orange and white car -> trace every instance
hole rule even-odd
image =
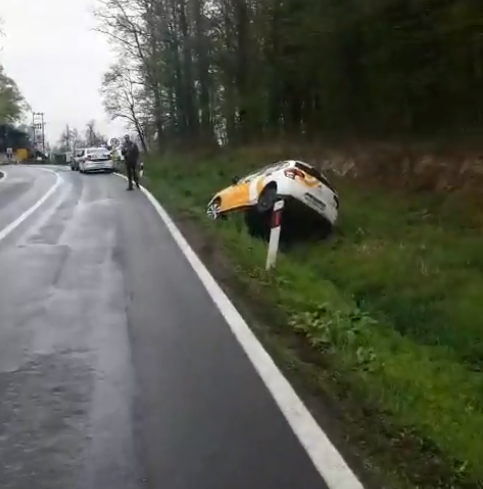
[[[301,161],[289,160],[280,162],[268,166],[241,179],[234,179],[232,185],[215,194],[207,205],[207,216],[214,219],[235,211],[247,210],[265,214],[270,211],[277,200],[293,201],[304,204],[308,208],[312,210],[332,227],[338,218],[339,196],[328,180],[322,173],[310,165]]]

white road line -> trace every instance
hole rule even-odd
[[[140,188],[153,206],[204,286],[274,399],[303,447],[321,476],[330,489],[363,489],[364,487],[359,480],[313,417],[257,338],[241,315],[190,246],[168,214],[152,194],[145,187]],[[127,178],[119,174],[123,178]]]
[[[41,206],[57,189],[61,185],[62,181],[59,175],[55,172],[49,169],[39,168],[41,170],[46,172],[53,173],[56,177],[56,182],[35,204],[25,211],[15,220],[0,231],[0,241],[2,241]]]

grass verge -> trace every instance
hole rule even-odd
[[[257,319],[257,332],[281,365],[311,400],[310,405],[316,412],[318,396],[336,408],[341,430],[333,436],[348,440],[369,470],[398,487],[483,487],[483,376],[481,372],[483,357],[483,258],[478,213],[472,213],[458,202],[435,194],[409,197],[333,178],[341,196],[340,229],[325,243],[301,244],[282,256],[274,273],[264,273],[265,244],[249,238],[241,218],[235,216],[225,222],[209,222],[204,215],[205,204],[215,191],[227,185],[233,175],[243,175],[250,169],[267,163],[251,152],[240,151],[227,154],[192,158],[169,155],[147,164],[147,185],[182,224],[182,228],[192,242],[202,239],[204,244],[197,250],[217,275],[223,267],[223,280]],[[213,249],[219,258],[213,259]]]

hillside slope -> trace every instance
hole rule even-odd
[[[232,175],[243,175],[251,168],[268,163],[258,156],[248,157],[246,152],[198,157],[167,155],[147,165],[147,185],[177,218],[182,230],[204,260],[253,320],[254,328],[282,367],[305,395],[316,413],[318,397],[333,405],[339,425],[334,435],[348,452],[356,452],[366,469],[393,485],[405,487],[480,487],[483,483],[483,385],[481,366],[483,358],[483,259],[477,213],[439,194],[411,195],[365,186],[356,180],[331,177],[341,196],[341,213],[339,227],[331,239],[323,243],[300,244],[282,256],[276,271],[270,274],[263,272],[265,245],[247,235],[242,219],[232,218],[225,222],[209,222],[204,215],[205,205],[215,191],[229,184]]]

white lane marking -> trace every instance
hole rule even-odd
[[[42,168],[38,168],[41,170],[46,172],[53,173],[56,177],[56,182],[50,188],[35,204],[25,211],[15,220],[8,225],[0,231],[0,241],[2,241],[23,222],[39,208],[57,189],[61,185],[62,181],[61,177],[57,173],[52,170]]]
[[[0,182],[4,182],[7,178],[8,174],[6,171],[2,170],[0,170],[0,173],[4,175],[2,176],[4,177],[0,178]]]
[[[261,378],[319,473],[330,489],[365,489],[362,484],[310,413],[307,408],[252,331],[241,315],[190,246],[168,214],[152,194],[145,187],[140,188],[153,206],[204,286]],[[117,174],[121,177],[126,179],[125,175]]]

